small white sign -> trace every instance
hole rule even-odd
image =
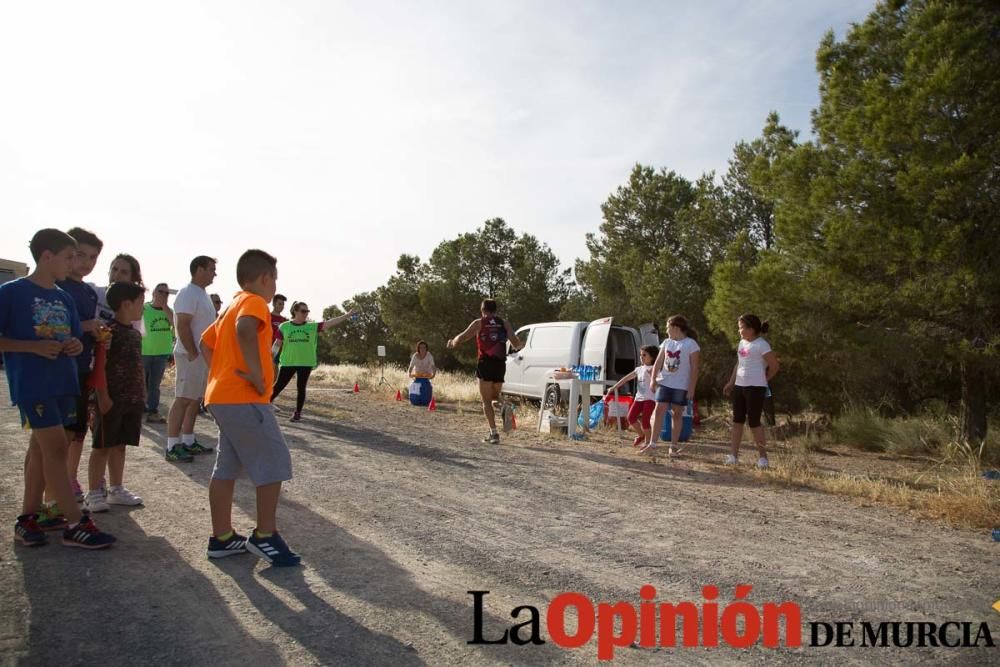
[[[386,348],[384,345],[381,345],[377,346],[377,355],[380,357],[385,357],[386,355]]]

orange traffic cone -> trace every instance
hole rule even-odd
[[[396,396],[395,399],[397,401],[402,401],[402,399],[401,390],[397,390]]]
[[[353,391],[355,393],[359,393],[360,391],[359,385],[357,382],[354,384]]]
[[[436,401],[432,396],[432,398],[428,406],[428,410],[431,411],[436,411]]]

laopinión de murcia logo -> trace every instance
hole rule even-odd
[[[595,602],[579,592],[564,592],[553,598],[544,612],[544,628],[549,641],[562,649],[580,649],[596,637],[598,660],[612,660],[616,649],[636,645],[643,648],[670,647],[695,648],[729,647],[738,649],[760,644],[768,648],[803,647],[802,607],[795,601],[766,602],[758,606],[748,601],[752,585],[736,585],[732,601],[720,603],[718,586],[707,585],[702,588],[703,602],[656,602],[657,591],[652,585],[640,587],[638,605],[628,601]],[[929,647],[962,648],[995,646],[988,623],[948,620],[938,622],[890,620],[877,622],[813,621],[808,623],[808,647],[911,648]],[[507,628],[484,627],[485,605],[489,590],[468,590],[472,598],[473,630],[469,645],[509,644],[526,647],[547,644],[542,635],[543,613],[533,605],[520,605],[510,611],[510,617],[517,622]],[[566,623],[571,612],[576,622]]]

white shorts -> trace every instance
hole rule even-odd
[[[194,361],[189,361],[186,352],[175,355],[175,370],[176,374],[175,391],[175,397],[194,400],[204,398],[207,383],[208,369],[203,356],[199,355]]]

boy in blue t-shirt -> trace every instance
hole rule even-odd
[[[80,321],[72,298],[55,284],[67,278],[78,246],[72,237],[59,230],[43,229],[35,234],[29,245],[36,267],[28,277],[0,285],[0,349],[3,353],[12,403],[20,410],[23,426],[31,431],[25,467],[25,488],[22,512],[15,524],[15,539],[28,547],[44,544],[47,538],[36,522],[46,485],[68,520],[62,539],[64,545],[92,549],[108,548],[116,538],[99,530],[88,515],[83,515],[75,501],[67,472],[67,453],[69,442],[64,428],[76,421],[76,398],[79,393],[76,358],[82,351]]]
[[[75,422],[67,427],[70,444],[68,455],[68,473],[77,502],[85,499],[78,481],[78,471],[82,453],[84,440],[89,428],[89,410],[91,393],[87,386],[87,379],[92,371],[97,333],[104,325],[96,316],[99,299],[96,290],[83,280],[93,271],[104,244],[94,233],[75,226],[67,232],[77,242],[77,249],[67,279],[57,281],[57,286],[68,293],[74,301],[83,332],[80,339],[84,349],[76,359],[80,392],[77,397]],[[55,525],[58,515],[48,511],[39,523],[44,529],[47,523]]]

